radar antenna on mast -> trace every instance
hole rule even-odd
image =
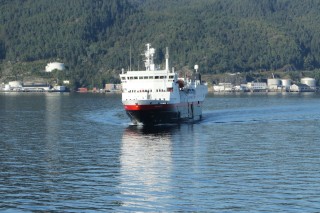
[[[153,48],[151,48],[151,44],[149,43],[146,44],[147,48],[147,51],[146,49],[144,56],[145,54],[145,66],[147,71],[154,70],[155,70],[154,59],[155,49]]]

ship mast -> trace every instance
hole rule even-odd
[[[155,69],[154,59],[155,49],[153,48],[151,48],[151,44],[149,42],[147,45],[146,43],[147,49],[145,52],[145,63],[146,71],[154,71]]]
[[[165,56],[166,60],[166,65],[165,69],[166,69],[168,73],[169,71],[169,51],[167,46],[166,48],[166,52]]]

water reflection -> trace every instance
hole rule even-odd
[[[50,94],[50,93],[45,95],[45,109],[46,115],[45,113],[46,128],[47,132],[46,137],[48,142],[52,142],[56,141],[57,143],[59,133],[61,126],[61,95],[59,94]]]
[[[196,124],[182,124],[174,126],[158,126],[154,128],[131,126],[126,128],[128,121],[121,105],[120,96],[109,97],[93,94],[40,94],[32,93],[0,94],[0,115],[2,124],[0,128],[0,182],[1,212],[156,212],[289,212],[293,209],[297,212],[319,212],[319,173],[320,103],[319,94],[286,94],[286,96],[248,95],[209,96],[205,103],[203,120]]]
[[[130,134],[136,135],[142,138],[144,138],[145,135],[152,135],[156,136],[167,135],[168,137],[181,128],[181,125],[177,124],[171,124],[173,125],[168,124],[166,125],[148,126],[131,125],[127,127],[124,133],[126,135],[127,133]]]
[[[154,202],[158,203],[162,199],[170,199],[170,195],[165,192],[169,191],[172,173],[172,140],[171,136],[173,131],[177,130],[177,126],[160,126],[152,128],[134,126],[130,126],[123,132],[120,161],[121,169],[121,178],[119,187],[121,193],[122,207],[131,211],[148,211]],[[144,205],[142,206],[143,202],[151,206]]]

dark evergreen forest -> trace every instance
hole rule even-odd
[[[143,66],[141,54],[145,43],[150,42],[157,50],[157,63],[163,62],[165,47],[169,47],[171,64],[176,70],[183,69],[191,69],[195,63],[199,64],[202,72],[209,74],[214,74],[228,72],[248,72],[258,70],[280,70],[284,72],[294,70],[314,70],[320,68],[320,0],[314,0],[160,0],[4,0],[0,0],[0,79],[13,80],[22,80],[27,76],[44,76],[43,70],[47,62],[58,61],[65,63],[68,68],[61,78],[69,78],[73,83],[74,87],[87,86],[99,86],[106,82],[117,82],[121,68],[128,68],[130,48],[132,52],[132,66],[136,69]]]

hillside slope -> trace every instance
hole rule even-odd
[[[1,69],[0,78],[8,80],[39,74],[38,70],[27,70],[25,63],[32,64],[36,67],[43,67],[48,62],[56,60],[63,62],[68,66],[68,78],[71,78],[76,86],[99,85],[108,81],[117,81],[117,74],[121,68],[127,68],[129,64],[129,52],[131,46],[132,52],[132,65],[135,69],[143,66],[141,54],[145,43],[150,42],[157,48],[157,62],[161,64],[166,46],[170,48],[171,65],[179,69],[184,67],[191,68],[195,63],[199,64],[202,71],[206,73],[241,72],[256,70],[274,70],[278,69],[289,70],[295,69],[308,70],[318,69],[320,65],[320,30],[318,26],[320,18],[320,2],[316,0],[234,0],[230,1],[220,0],[111,0],[92,1],[84,0],[44,0],[40,1],[26,0],[0,0],[0,53]],[[12,72],[17,72],[19,69],[19,73],[6,78]]]

